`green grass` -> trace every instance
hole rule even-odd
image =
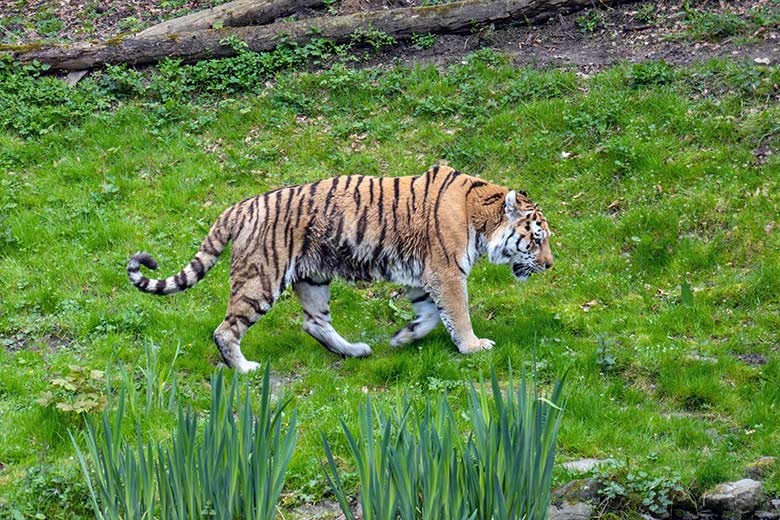
[[[740,477],[744,466],[762,455],[780,455],[780,359],[776,334],[780,327],[779,154],[757,155],[753,151],[780,146],[779,69],[719,60],[679,70],[660,64],[616,67],[584,80],[571,71],[515,69],[502,56],[482,51],[457,66],[352,70],[339,65],[318,73],[279,73],[267,88],[260,81],[250,95],[240,77],[234,89],[210,91],[207,70],[235,70],[215,63],[198,68],[170,67],[163,88],[142,92],[149,80],[115,72],[124,92],[100,79],[86,79],[65,94],[79,113],[73,123],[59,112],[47,79],[27,83],[15,71],[18,91],[4,90],[0,155],[0,485],[5,502],[28,515],[45,509],[49,496],[68,497],[59,518],[90,517],[67,430],[82,428],[80,417],[37,405],[35,400],[70,363],[101,371],[110,363],[138,364],[147,340],[163,346],[159,363],[167,365],[181,345],[176,367],[180,395],[197,410],[208,409],[208,379],[220,357],[210,337],[226,310],[229,262],[224,257],[201,284],[186,293],[164,298],[141,294],[127,282],[124,266],[131,253],[144,249],[154,254],[167,274],[187,263],[219,212],[240,199],[277,187],[342,174],[416,175],[443,158],[462,171],[529,192],[551,222],[556,268],[520,286],[508,269],[479,262],[469,281],[475,333],[496,340],[495,350],[467,357],[459,355],[442,327],[412,346],[394,350],[387,342],[409,308],[390,284],[334,284],[332,311],[336,328],[349,340],[370,342],[375,353],[367,359],[338,359],[301,331],[301,307],[288,292],[247,335],[242,347],[249,360],[269,361],[299,413],[299,439],[289,470],[285,505],[320,498],[326,489],[320,438],[323,432],[349,476],[348,451],[338,418],[355,430],[358,407],[366,398],[391,407],[405,391],[414,404],[446,388],[457,413],[468,397],[459,383],[532,364],[535,349],[542,384],[569,370],[567,404],[559,437],[559,459],[612,456],[653,475],[679,474],[682,485],[694,493],[718,481]],[[153,414],[142,422],[152,437],[170,432],[170,420]],[[737,355],[763,355],[768,363],[750,366]],[[771,495],[780,491],[777,471],[765,483]],[[569,475],[557,470],[553,479],[561,483]]]

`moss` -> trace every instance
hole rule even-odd
[[[9,52],[19,54],[30,52],[49,46],[49,44],[41,43],[30,43],[28,44],[0,44],[0,52]]]
[[[105,43],[110,46],[116,46],[122,44],[129,35],[129,33],[121,33],[105,40]]]

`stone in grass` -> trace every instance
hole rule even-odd
[[[587,520],[591,517],[594,508],[592,504],[581,502],[570,503],[568,502],[563,502],[557,505],[551,505],[548,510],[547,520]]]
[[[612,463],[614,459],[603,459],[588,458],[567,462],[561,465],[564,469],[572,473],[590,473],[595,468],[605,464]]]
[[[601,486],[598,480],[594,478],[574,480],[552,491],[553,503],[571,503],[591,501],[597,500],[598,496],[598,492]]]
[[[753,517],[757,520],[780,520],[780,512],[776,511],[756,511]]]
[[[758,459],[748,465],[745,469],[745,476],[755,480],[759,480],[765,477],[773,471],[778,465],[778,458],[766,456]]]
[[[720,484],[714,488],[704,493],[702,499],[705,508],[717,513],[724,517],[738,517],[752,513],[757,509],[762,499],[763,489],[762,483],[751,479],[745,479],[734,482],[728,482]]]

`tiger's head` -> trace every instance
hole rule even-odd
[[[546,219],[536,205],[528,199],[524,192],[520,192],[520,197],[515,191],[511,190],[505,196],[504,212],[501,222],[489,238],[487,249],[489,261],[495,264],[511,264],[513,273],[516,279],[524,282],[532,273],[540,273],[552,267],[554,261],[550,248],[550,232]]]

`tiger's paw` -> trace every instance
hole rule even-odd
[[[260,364],[256,362],[244,360],[234,366],[236,370],[239,374],[246,374],[252,371],[254,371],[260,368]]]
[[[463,354],[469,354],[492,349],[495,345],[495,341],[488,339],[481,339],[477,338],[472,342],[464,346],[459,346],[459,351]]]
[[[352,343],[342,354],[352,357],[365,357],[371,354],[372,350],[368,344],[364,343]]]
[[[392,337],[390,341],[390,345],[394,347],[398,347],[409,343],[415,340],[416,338],[413,331],[407,326],[397,331]]]

